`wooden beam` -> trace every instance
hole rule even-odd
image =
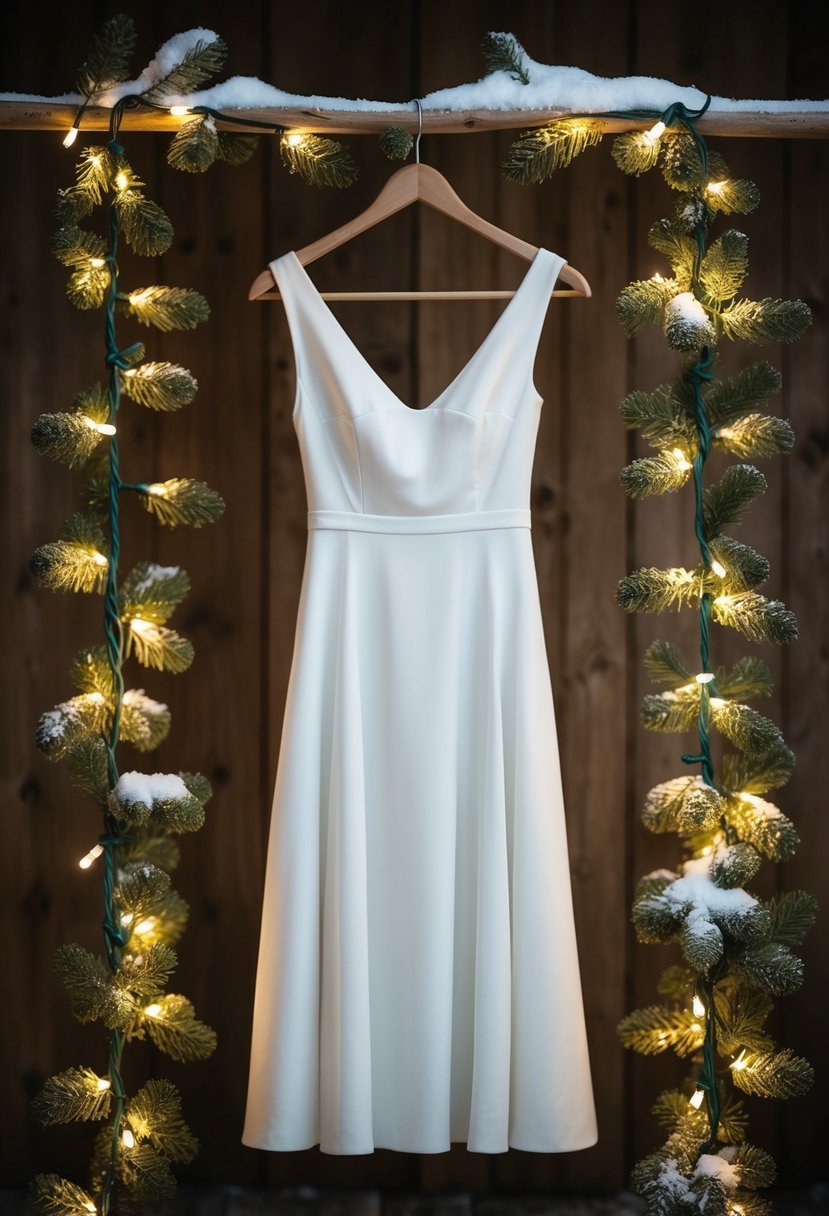
[[[376,135],[392,124],[413,132],[417,132],[417,118],[411,109],[369,111],[365,110],[346,111],[308,107],[274,107],[223,111],[227,114],[311,133],[346,135]],[[702,134],[716,136],[791,138],[829,138],[829,109],[808,109],[808,103],[802,108],[783,112],[729,111],[707,112],[696,125]],[[555,119],[575,116],[565,109],[539,110],[424,110],[422,124],[424,134],[444,134],[537,127]],[[76,113],[76,105],[43,101],[0,100],[0,129],[60,131],[70,128]],[[120,128],[135,131],[176,130],[183,120],[162,110],[125,110]],[[109,107],[91,106],[84,111],[81,131],[108,130],[110,113]],[[647,128],[656,120],[603,119],[608,133]],[[244,130],[238,125],[217,120],[217,127],[229,130]]]

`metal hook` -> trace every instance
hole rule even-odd
[[[415,163],[420,163],[419,147],[422,130],[422,110],[420,101],[416,99],[414,100],[418,110],[418,130],[415,142]]]

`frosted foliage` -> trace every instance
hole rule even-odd
[[[183,569],[179,566],[163,566],[156,563],[148,563],[141,579],[136,581],[135,586],[136,593],[144,592],[152,588],[154,584],[166,578],[176,577]]]
[[[189,797],[189,792],[182,778],[176,774],[155,773],[149,774],[132,771],[121,774],[113,792],[119,801],[125,803],[140,803],[147,806],[152,806],[155,800],[185,799]]]
[[[539,63],[526,54],[522,60],[530,81],[524,86],[507,71],[492,72],[476,81],[439,89],[420,99],[424,110],[561,110],[585,113],[637,110],[662,111],[676,101],[696,110],[705,103],[705,94],[696,87],[681,86],[666,79],[645,76],[601,77],[577,67]],[[206,105],[220,110],[277,107],[380,112],[415,107],[412,99],[388,101],[290,93],[252,76],[235,76],[213,87],[186,95],[169,95],[169,104]],[[197,42],[211,42],[218,36],[211,30],[197,28],[178,34],[166,42],[136,80],[120,83],[99,96],[98,103],[109,106],[125,94],[143,91],[173,68]],[[736,99],[714,96],[708,111],[752,111],[760,113],[813,112],[829,110],[829,101]],[[0,93],[0,100],[37,101],[81,104],[82,98],[75,92],[53,97],[18,93]]]
[[[718,1179],[727,1190],[735,1190],[739,1183],[738,1168],[719,1155],[702,1154],[698,1159],[694,1172],[695,1176],[710,1177]]]

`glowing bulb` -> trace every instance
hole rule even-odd
[[[146,933],[152,930],[155,922],[153,918],[148,918],[137,924],[135,931],[139,934]]]
[[[93,861],[104,851],[102,845],[97,844],[80,860],[79,864],[80,868],[86,869],[90,867]]]
[[[744,792],[740,792],[738,796],[740,800],[756,806],[760,804],[761,800],[752,793]]]
[[[726,574],[726,570],[722,563],[715,559],[711,563],[711,569],[718,577],[723,578]]]
[[[714,601],[713,601],[715,605],[727,605],[731,603],[733,599],[732,595],[727,594],[723,594],[715,597]]]
[[[684,451],[680,447],[675,447],[670,453],[679,469],[682,470],[690,469],[692,467]]]
[[[97,1211],[95,1204],[90,1201],[86,1201],[83,1206],[88,1212],[93,1213]]]
[[[136,617],[131,620],[130,624],[133,631],[139,634],[144,635],[152,631],[154,627],[151,622],[149,622],[140,617]]]
[[[121,170],[116,176],[116,184],[119,190],[125,190],[128,184],[128,176]]]
[[[709,683],[715,679],[714,673],[708,672],[700,672],[695,677],[696,682],[702,685]]]
[[[703,1089],[697,1088],[689,1100],[690,1105],[696,1109],[699,1109],[703,1101],[705,1095]]]
[[[122,1143],[128,1148],[134,1147],[135,1143],[135,1138],[133,1132],[128,1128],[124,1128],[122,1132]]]
[[[659,282],[664,281],[661,273],[657,272],[652,276],[652,281]]]
[[[124,370],[123,375],[130,377],[137,375],[137,369],[133,368]]]
[[[694,993],[692,1006],[693,1012],[696,1016],[703,1016],[705,1013],[705,1006],[698,994]]]
[[[162,1008],[160,1004],[156,1003],[152,1003],[144,1008],[143,1012],[148,1016],[155,1017],[160,1013]]]
[[[107,1078],[99,1078],[97,1082],[97,1089],[101,1091],[109,1089],[111,1084],[110,1080]]]
[[[102,268],[105,264],[105,259],[98,257],[92,257],[90,261],[91,266],[95,268]]]
[[[714,181],[707,183],[705,188],[709,192],[716,195],[720,194],[726,185],[726,181]]]
[[[146,492],[150,494],[161,496],[166,495],[166,486],[162,483],[152,483],[146,486]]]
[[[291,146],[296,146],[300,144],[304,141],[305,137],[303,134],[295,132],[286,135],[285,139],[287,144]]]
[[[100,691],[94,691],[85,695],[87,700],[87,701],[93,704],[101,704],[105,703],[105,697]]]
[[[93,560],[99,565],[104,566],[108,565],[108,561],[107,557],[100,553],[96,552],[93,556]]]
[[[711,696],[709,700],[710,705],[715,708],[721,708],[725,703],[724,699],[716,697]]]
[[[695,1022],[690,1025],[691,1030],[698,1033],[702,1030],[702,1026],[699,1023]]]
[[[702,856],[708,856],[712,854],[713,850],[713,846],[707,845],[702,848],[701,852]],[[695,1007],[694,1012],[699,1012]]]
[[[72,126],[67,132],[62,142],[64,147],[68,148],[72,146],[76,140],[78,135],[78,129],[76,126]]]
[[[103,434],[112,435],[116,433],[116,427],[108,423],[100,423],[86,415],[81,415],[84,422],[92,429],[94,429]]]
[[[190,113],[190,107],[183,105],[175,105],[169,108],[172,116],[182,116]]]
[[[740,1071],[746,1068],[748,1063],[745,1050],[744,1048],[739,1057],[730,1064],[730,1068],[734,1071]]]
[[[656,142],[666,129],[665,123],[660,120],[650,129],[644,133],[644,138],[652,143]]]
[[[134,913],[125,913],[120,917],[122,925],[129,925],[133,921],[134,917]]]

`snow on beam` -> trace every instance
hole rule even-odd
[[[234,109],[223,107],[225,113],[306,132],[348,135],[377,135],[389,125],[398,125],[416,134],[417,118],[411,108],[343,109],[307,106],[295,106]],[[829,111],[825,103],[816,102],[811,110],[806,103],[789,103],[793,108],[767,111],[748,109],[709,110],[697,123],[698,130],[705,135],[784,138],[829,138]],[[560,109],[423,109],[422,128],[425,134],[448,134],[507,129],[524,129],[543,125],[550,120],[574,116],[571,111]],[[65,131],[71,126],[77,111],[77,103],[0,99],[0,129],[15,130]],[[175,130],[183,120],[164,111],[130,110],[124,112],[120,128],[133,131]],[[85,109],[80,131],[108,130],[110,111],[109,107],[91,106]],[[608,133],[649,128],[655,120],[604,119]],[[215,120],[219,129],[243,131],[242,125]]]

